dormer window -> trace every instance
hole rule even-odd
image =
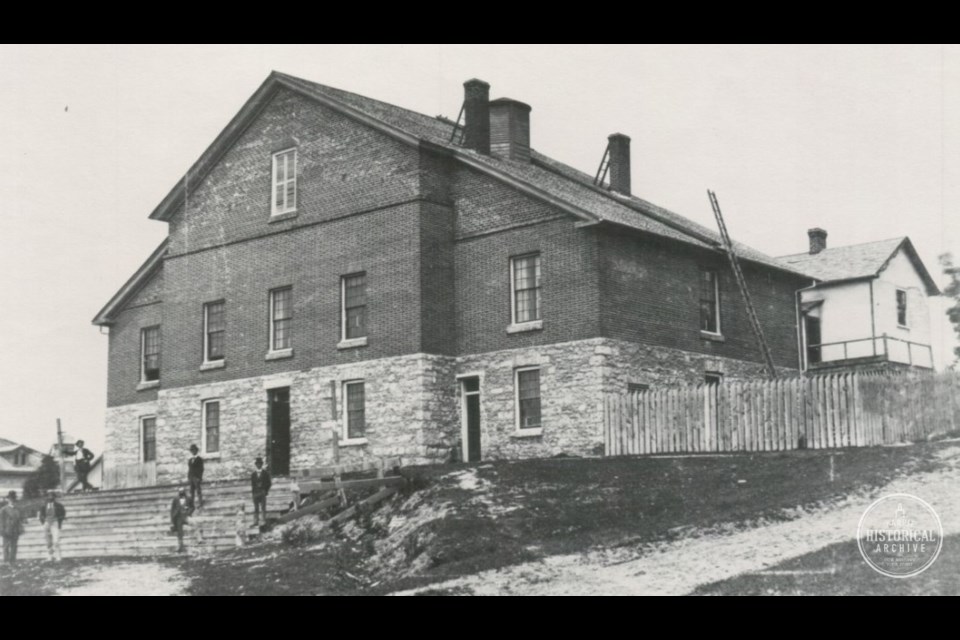
[[[272,179],[272,198],[271,215],[274,216],[296,212],[296,164],[297,156],[296,149],[288,149],[273,154]]]

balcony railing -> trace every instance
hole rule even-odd
[[[809,345],[806,351],[808,368],[858,360],[875,360],[899,363],[922,368],[933,368],[932,346],[925,344],[913,342],[890,336],[884,336]]]

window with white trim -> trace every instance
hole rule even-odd
[[[516,369],[515,378],[517,428],[520,432],[526,429],[538,429],[542,427],[541,414],[540,371],[538,367]]]
[[[365,439],[365,386],[364,381],[348,381],[343,383],[344,412],[343,421],[343,439],[348,442]]]
[[[270,351],[282,351],[292,349],[292,327],[293,311],[292,286],[271,290],[269,296],[270,304],[269,325]]]
[[[204,362],[212,362],[224,360],[225,334],[225,302],[221,300],[204,304]]]
[[[341,277],[342,320],[342,334],[341,339],[346,340],[364,337],[367,335],[367,307],[366,276],[364,272]]]
[[[220,440],[221,413],[220,411],[221,405],[219,400],[204,400],[202,408],[202,433],[203,455],[219,454],[220,450],[219,444]]]
[[[898,289],[896,291],[896,297],[897,319],[898,326],[906,327],[908,322],[908,299],[906,290]]]
[[[279,215],[296,211],[296,164],[297,156],[296,149],[289,149],[273,154],[272,181],[272,198],[271,215]]]
[[[160,375],[160,352],[161,346],[160,327],[159,326],[146,327],[141,330],[141,382],[146,382],[159,381]]]
[[[700,326],[701,331],[714,334],[720,334],[720,300],[718,275],[716,270],[701,267],[699,271]]]
[[[540,286],[541,274],[541,266],[540,253],[515,257],[510,260],[511,280],[511,296],[512,324],[518,324],[536,321],[541,319],[541,290]]]
[[[152,462],[156,461],[156,416],[143,416],[140,420],[140,456],[141,462]]]

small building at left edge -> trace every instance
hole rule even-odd
[[[4,497],[11,491],[16,491],[18,496],[22,495],[23,484],[30,475],[39,468],[43,457],[42,452],[22,444],[0,437],[0,496]]]

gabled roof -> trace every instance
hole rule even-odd
[[[265,81],[191,168],[150,215],[152,219],[169,220],[182,203],[188,187],[200,182],[281,87],[296,92],[408,144],[425,146],[447,153],[463,163],[576,216],[584,223],[611,223],[708,249],[719,249],[721,240],[717,233],[684,217],[635,197],[621,195],[593,185],[593,177],[534,151],[529,163],[480,154],[452,143],[455,125],[447,119],[429,116],[363,96],[273,71]],[[740,257],[778,270],[797,273],[792,267],[745,245],[735,243]]]
[[[891,239],[825,249],[816,254],[804,253],[779,257],[780,261],[825,283],[878,277],[901,248],[924,282],[928,295],[939,295],[939,289],[922,262],[908,237],[899,237]]]
[[[93,320],[93,324],[102,326],[111,324],[114,316],[132,296],[136,294],[149,280],[152,275],[162,266],[162,260],[167,248],[167,241],[166,237],[147,259],[98,313]]]

